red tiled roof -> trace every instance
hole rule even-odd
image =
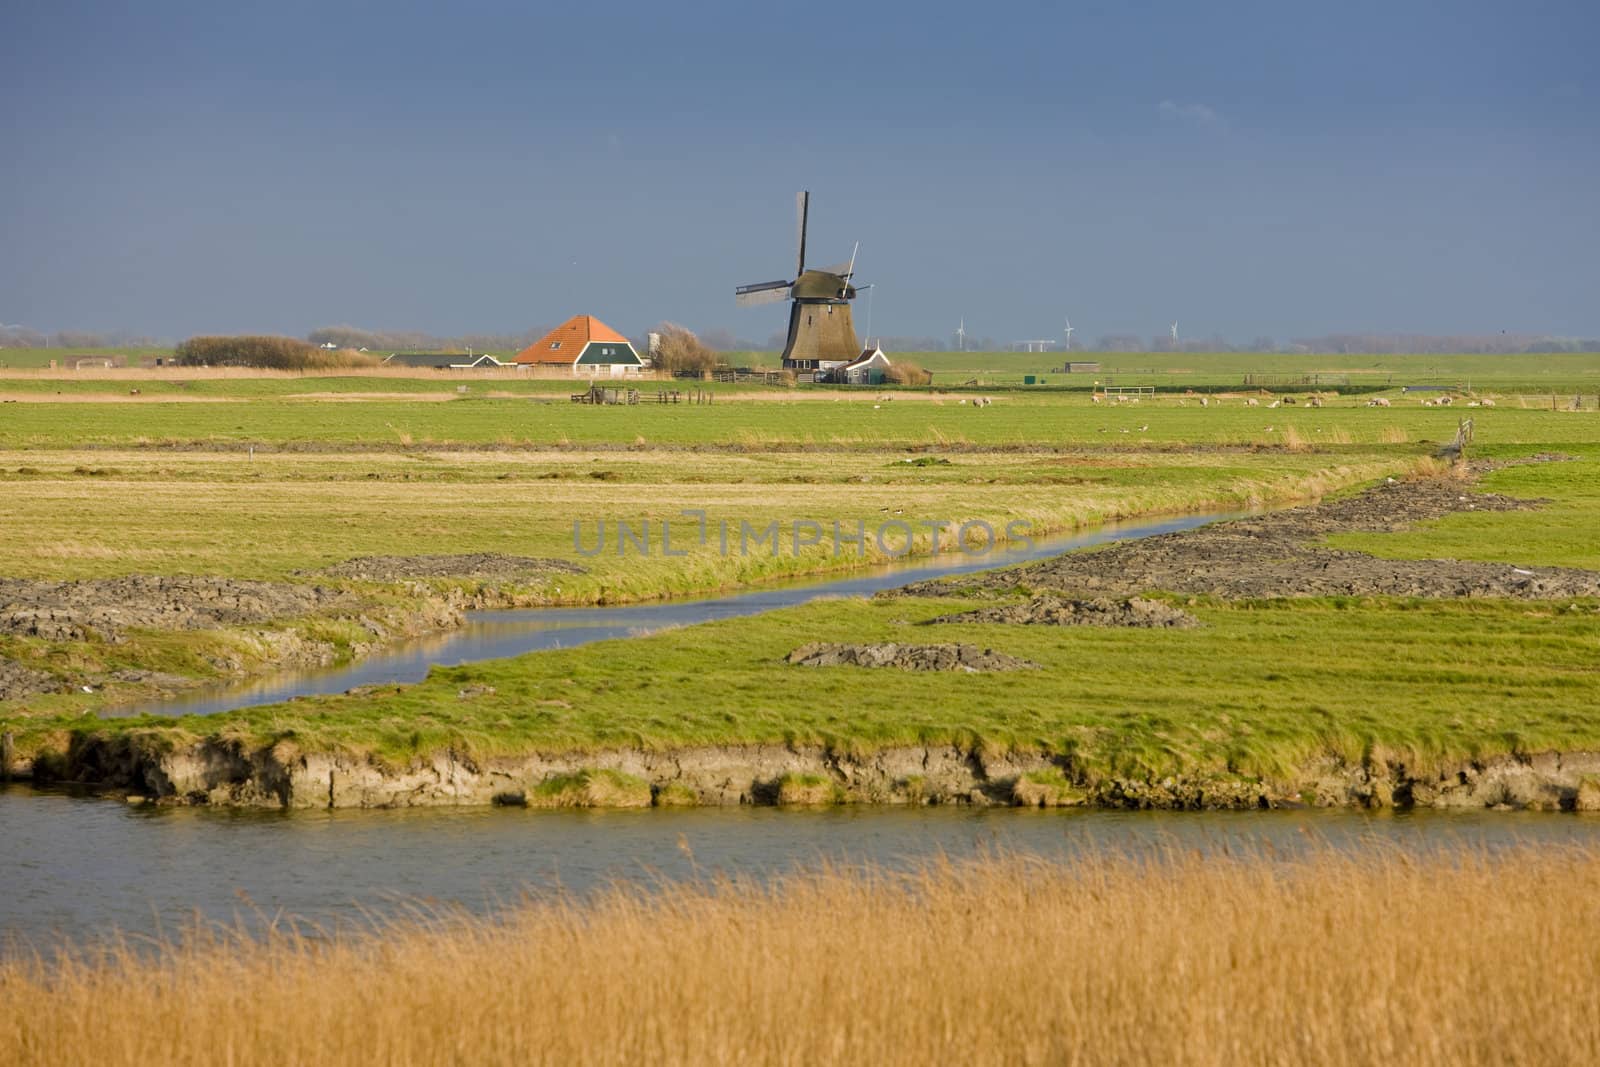
[[[606,342],[629,343],[628,339],[593,316],[578,314],[517,354],[514,361],[519,364],[540,363],[570,363],[576,360],[589,342]]]

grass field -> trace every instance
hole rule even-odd
[[[573,558],[572,524],[676,520],[674,543],[693,544],[685,506],[756,526],[810,520],[1027,519],[1039,533],[1125,516],[1297,499],[1416,469],[1471,414],[1480,456],[1562,451],[1577,461],[1500,470],[1482,487],[1551,501],[1541,511],[1460,514],[1406,533],[1338,537],[1337,545],[1404,557],[1451,557],[1600,568],[1599,413],[1498,407],[1437,409],[1402,400],[1384,409],[1347,397],[1319,409],[1207,405],[1181,395],[1119,407],[1069,393],[1005,391],[980,410],[954,396],[751,392],[705,407],[593,408],[516,399],[365,399],[349,377],[291,385],[345,402],[289,399],[283,378],[215,378],[211,399],[187,403],[21,402],[0,407],[0,575],[63,578],[156,572],[299,580],[352,555],[488,551]],[[901,641],[948,604],[829,601],[751,619],[446,670],[417,687],[158,724],[168,741],[230,735],[262,746],[291,734],[302,747],[364,752],[397,765],[445,748],[490,755],[589,747],[808,741],[857,748],[932,741],[1067,754],[1089,773],[1158,775],[1188,769],[1271,775],[1326,753],[1356,761],[1379,749],[1421,764],[1543,749],[1600,748],[1600,618],[1595,604],[1371,600],[1199,601],[1188,608],[1206,625],[1186,633],[981,626],[941,627],[937,640],[969,640],[1043,664],[1041,671],[955,677],[843,668],[798,673],[782,657],[805,640]],[[707,546],[680,558],[603,555],[582,561],[590,573],[537,578],[512,591],[521,603],[606,601],[714,589],[841,566],[825,552],[724,557]],[[65,675],[137,664],[203,677],[207,635],[136,633],[119,645],[0,638],[0,656]],[[145,731],[153,721],[87,725],[77,716],[105,697],[53,694],[12,703],[5,713],[29,745],[71,730]],[[455,699],[468,684],[494,687],[482,700]]]
[[[1415,447],[1348,446],[1333,454],[1221,452],[1088,453],[961,451],[944,456],[858,450],[824,456],[790,451],[523,450],[465,452],[287,453],[100,451],[0,452],[0,488],[8,503],[0,522],[0,575],[73,579],[153,571],[281,580],[364,554],[412,554],[484,551],[574,559],[590,570],[535,599],[568,602],[660,596],[850,565],[855,556],[833,557],[830,544],[792,553],[796,522],[860,522],[985,519],[1000,532],[1011,520],[1023,520],[1039,535],[1134,515],[1232,509],[1297,499],[1408,469],[1419,457]],[[682,516],[685,508],[704,508],[711,523],[779,524],[783,551],[722,554],[715,540],[699,544],[697,520]],[[614,550],[618,522],[672,524],[676,558],[661,555],[659,534],[649,555]],[[586,551],[593,551],[598,524],[614,532],[607,551],[584,560],[574,550],[574,522]],[[919,526],[919,550],[927,551],[930,531]]]
[[[18,403],[0,406],[0,448],[11,450],[84,447],[277,447],[316,451],[348,447],[401,449],[464,446],[495,448],[602,446],[617,448],[704,447],[751,451],[778,449],[989,448],[1273,446],[1294,448],[1449,441],[1462,417],[1472,414],[1484,441],[1560,443],[1593,440],[1600,417],[1591,398],[1584,412],[1549,411],[1506,403],[1493,409],[1421,408],[1417,401],[1397,400],[1392,408],[1369,408],[1350,398],[1322,409],[1247,407],[1241,399],[1201,408],[1197,401],[1177,396],[1127,405],[1092,404],[1086,395],[1040,393],[1000,393],[991,407],[978,408],[954,396],[879,401],[876,394],[831,392],[700,406],[648,404],[600,407],[512,398],[456,398],[438,402],[386,398],[347,402],[271,398],[173,403]]]
[[[709,879],[699,884],[613,891],[589,901],[533,900],[490,920],[432,912],[362,936],[280,930],[263,945],[203,930],[155,953],[145,946],[104,947],[55,966],[14,959],[0,964],[0,1060],[17,1064],[55,1062],[62,1049],[93,1049],[97,1064],[620,1063],[1240,1064],[1579,1064],[1600,1057],[1600,857],[1589,851],[1396,855],[1376,843],[1363,856],[1312,847],[1298,855],[1088,856],[1066,864],[995,856],[983,864],[934,866],[905,875],[841,869],[790,875],[769,886]]]

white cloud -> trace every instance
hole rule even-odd
[[[1157,109],[1162,121],[1179,123],[1198,128],[1221,128],[1226,126],[1226,120],[1213,108],[1205,104],[1196,102],[1182,103],[1167,99],[1161,101]]]

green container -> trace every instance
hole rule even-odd
[[[1032,385],[1036,384],[1036,375],[1025,375],[1024,380],[1024,385]]]

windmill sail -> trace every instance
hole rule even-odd
[[[797,278],[805,272],[806,245],[808,215],[809,191],[802,191],[797,194],[797,217],[798,235],[797,239],[798,257],[798,263],[796,273]]]
[[[756,306],[785,301],[791,298],[792,286],[788,281],[777,281],[741,286],[736,289],[736,305],[741,306]]]

